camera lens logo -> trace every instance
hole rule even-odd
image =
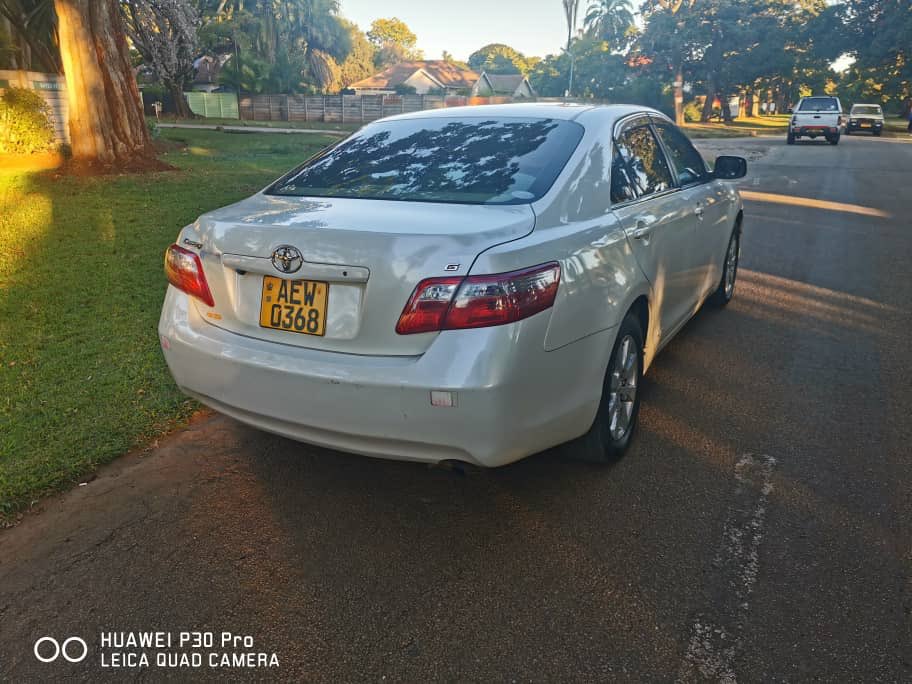
[[[55,639],[45,635],[36,641],[34,647],[34,654],[37,659],[44,663],[54,662],[61,656],[70,663],[78,663],[86,658],[88,650],[86,642],[78,637],[69,637],[61,644]]]

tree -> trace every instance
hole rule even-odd
[[[616,50],[624,49],[628,41],[629,30],[634,26],[633,10],[630,0],[594,0],[589,6],[584,21],[584,25],[590,37],[607,41]]]
[[[61,57],[67,84],[68,114],[73,160],[78,165],[96,168],[162,168],[156,159],[142,110],[140,96],[132,68],[118,0],[54,0],[58,24]]]
[[[528,73],[531,67],[528,60],[522,53],[507,45],[498,43],[494,43],[483,46],[471,54],[468,59],[468,65],[476,71],[480,72],[484,71],[495,74],[513,74],[520,73],[524,75]]]
[[[578,13],[580,0],[562,0],[562,6],[564,11],[567,27],[567,40],[566,49],[569,53],[578,22]]]
[[[232,75],[230,67],[224,78],[245,82],[257,88],[279,84],[284,89],[277,92],[296,92],[303,89],[326,90],[339,79],[339,63],[345,60],[351,48],[350,34],[338,14],[340,7],[339,0],[199,0],[207,39],[218,32],[210,28],[211,24],[233,23],[232,36],[233,47],[245,46],[240,66],[236,65]],[[245,70],[253,73],[264,72],[261,79],[245,78]]]
[[[906,114],[912,97],[912,44],[909,39],[912,34],[912,9],[906,0],[845,0],[836,8],[843,27],[844,44],[848,46],[848,52],[856,59],[853,68],[858,78],[871,80],[870,88],[876,85],[884,95],[884,99],[890,100]]]
[[[48,0],[0,0],[0,18],[5,19],[12,30],[12,35],[7,36],[9,45],[7,54],[0,56],[9,67],[16,69],[36,69],[59,73],[63,70],[57,45],[58,41],[53,8],[53,3]]]
[[[375,58],[375,65],[380,69],[402,61],[408,60],[421,59],[422,55],[421,51],[416,48],[417,42],[417,37],[405,23],[396,17],[391,18],[381,18],[373,21],[370,28],[367,32],[367,39],[376,47]]]
[[[343,89],[353,83],[368,77],[374,73],[374,59],[375,49],[372,43],[368,41],[363,32],[354,23],[342,20],[349,32],[351,43],[351,50],[349,54],[340,66],[340,85]]]
[[[574,70],[574,57],[571,51],[573,37],[576,30],[579,5],[579,0],[562,0],[562,4],[567,25],[567,41],[566,50],[569,60],[570,65],[566,93],[564,93],[568,96],[572,95]]]
[[[536,63],[529,75],[530,82],[538,93],[546,97],[553,97],[563,95],[568,81],[570,66],[570,55],[573,54],[575,75],[574,80],[576,93],[580,96],[621,102],[626,96],[630,73],[622,56],[611,53],[610,45],[605,41],[587,37],[574,40],[569,54],[565,49],[560,55],[550,55]]]
[[[127,34],[147,65],[151,67],[157,78],[171,94],[178,116],[188,118],[193,116],[183,92],[186,85],[192,78],[194,60],[198,55],[199,48],[197,33],[200,21],[198,13],[188,0],[121,0]]]
[[[579,13],[579,0],[561,0],[564,10],[564,17],[567,21],[567,52],[570,52],[570,45],[573,41],[573,34],[576,33],[577,16]]]
[[[692,47],[692,38],[684,31],[686,14],[693,9],[696,0],[646,0],[642,12],[648,23],[641,42],[641,48],[644,55],[651,59],[655,57],[673,73],[674,111],[676,123],[681,126],[684,122],[683,109],[684,93],[683,86],[685,64]]]

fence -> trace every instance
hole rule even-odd
[[[50,117],[57,142],[69,143],[68,108],[64,76],[27,71],[0,70],[0,90],[9,87],[17,87],[30,89],[36,91],[47,103],[50,109]]]
[[[234,93],[187,92],[185,95],[191,111],[199,116],[207,117],[239,119],[238,98]]]
[[[477,97],[430,95],[320,95],[316,96],[294,95],[243,95],[238,99],[233,93],[213,93],[191,92],[186,94],[192,112],[202,117],[238,118],[251,121],[266,121],[364,123],[395,114],[471,104],[490,104],[512,102],[512,97]]]

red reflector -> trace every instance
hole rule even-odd
[[[495,326],[522,320],[552,306],[559,286],[560,266],[555,262],[526,269],[500,274],[470,276],[466,278],[438,278],[421,281],[403,311],[396,329],[399,334]]]
[[[214,301],[206,279],[199,256],[193,252],[174,244],[166,250],[164,264],[165,273],[169,282],[180,290],[199,299],[210,307],[214,307]]]

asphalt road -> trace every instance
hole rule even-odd
[[[742,267],[735,299],[726,310],[703,310],[663,352],[647,377],[639,436],[625,459],[609,468],[582,464],[548,452],[502,470],[458,473],[328,452],[256,432],[219,416],[203,418],[149,452],[130,455],[0,536],[0,676],[1,680],[220,677],[331,681],[640,681],[912,681],[912,281],[912,140],[851,137],[835,147],[820,143],[786,147],[783,141],[700,141],[703,148],[740,149],[756,159],[743,186],[748,193]],[[101,648],[101,632],[208,630],[252,636],[253,647],[227,650],[276,653],[278,669],[110,669],[115,648]],[[41,636],[85,638],[90,655],[80,663],[38,663],[32,645]],[[783,204],[783,195],[821,200],[818,206]]]

